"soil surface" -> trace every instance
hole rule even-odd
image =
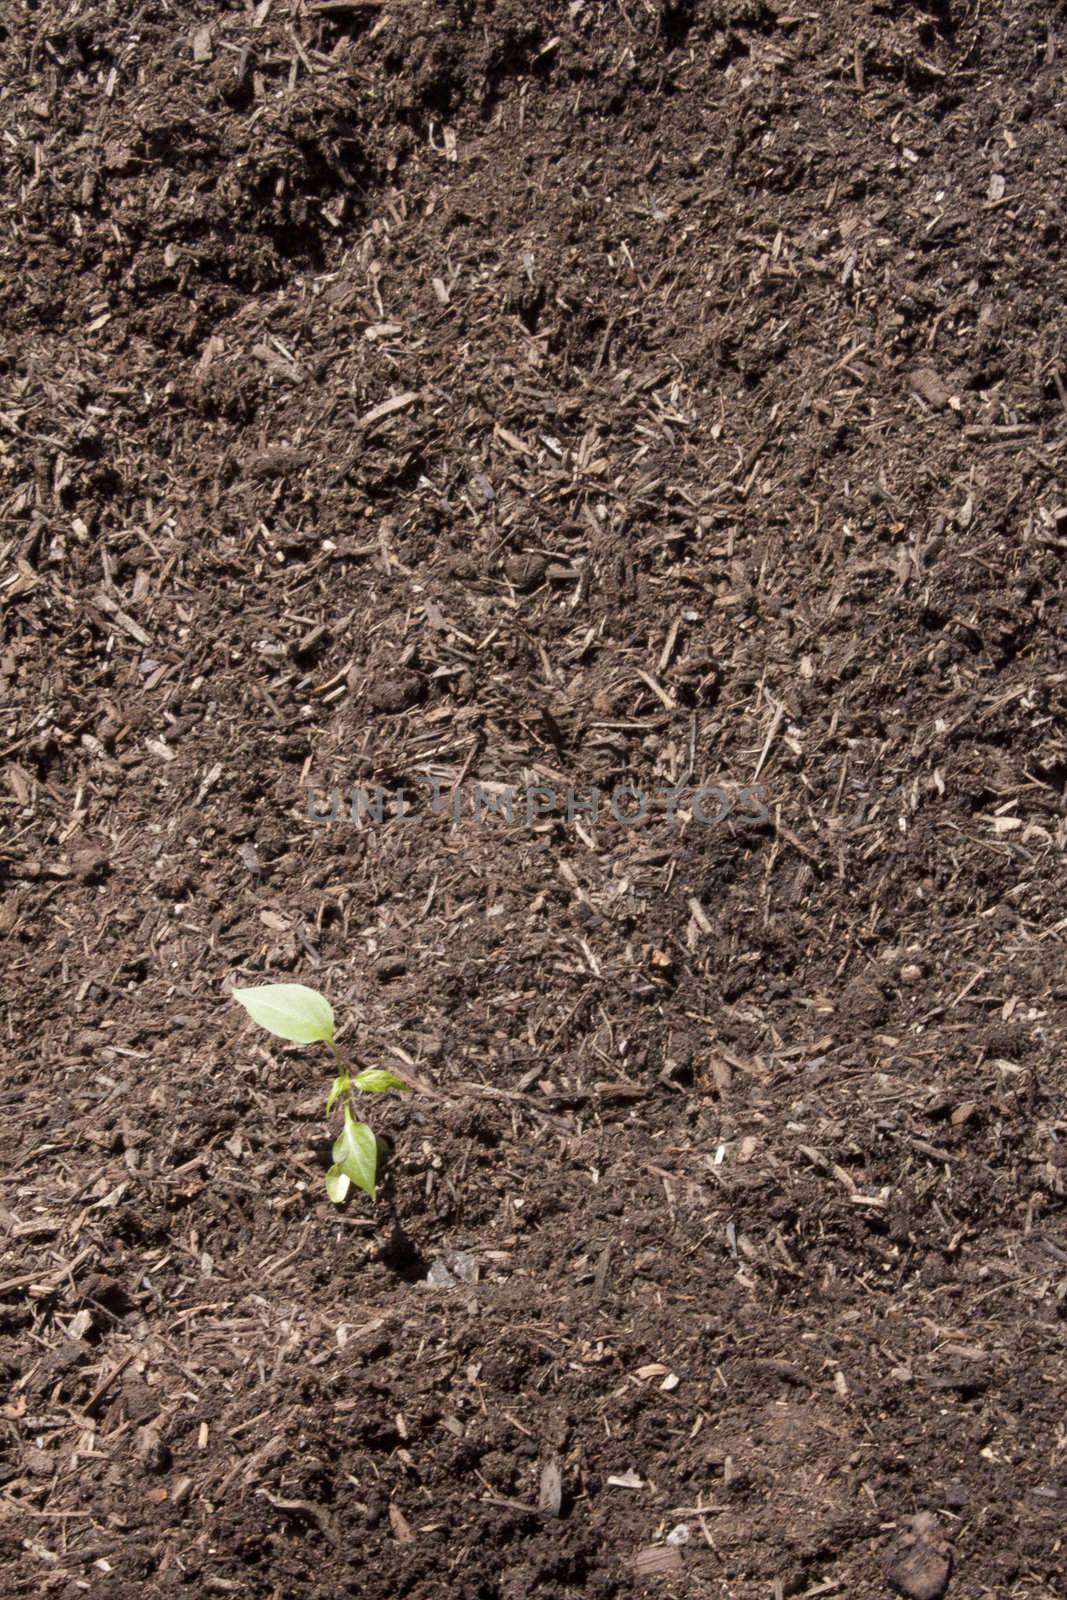
[[[5,1596],[502,1599],[1064,1596],[1067,1489],[1067,970],[1067,709],[1066,5],[1048,0],[443,0],[267,0],[236,6],[2,0],[0,76],[0,916],[6,997],[0,1101],[0,1552]],[[424,1092],[373,1100],[369,1113],[391,1152],[377,1202],[328,1203],[327,1059],[254,1030],[228,989],[288,979],[328,992],[356,1058],[416,1075]]]

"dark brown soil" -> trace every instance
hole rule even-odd
[[[2,1],[0,400],[2,932],[7,980],[2,1090],[0,1543],[4,1595],[336,1600],[842,1596],[1048,1597],[1065,1594],[1067,718],[1065,228],[1067,6],[1047,0],[570,0],[353,0],[232,7]],[[379,1202],[327,1203],[326,1062],[251,1029],[227,989],[287,977],[327,991],[361,1060],[406,1065],[434,1091],[372,1106],[392,1153]],[[735,798],[718,823],[654,802],[642,821],[576,811],[565,800],[686,784]],[[473,818],[473,785],[555,788],[558,809]],[[329,786],[384,792],[382,816],[329,818]]]

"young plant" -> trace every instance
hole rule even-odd
[[[353,1116],[352,1090],[377,1094],[392,1088],[407,1089],[404,1079],[385,1069],[368,1068],[351,1076],[334,1043],[334,1014],[324,995],[300,984],[279,984],[253,988],[236,989],[231,993],[256,1023],[277,1037],[294,1043],[325,1043],[331,1052],[337,1072],[326,1099],[326,1113],[328,1118],[339,1101],[343,1101],[343,1126],[332,1148],[333,1164],[324,1178],[330,1201],[341,1205],[353,1184],[375,1198],[379,1150],[378,1140],[370,1127]]]

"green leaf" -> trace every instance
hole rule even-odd
[[[333,1160],[344,1175],[373,1199],[375,1195],[378,1151],[378,1142],[371,1128],[363,1123],[358,1123],[353,1119],[350,1107],[346,1105],[344,1113],[344,1126],[333,1146]]]
[[[384,1092],[391,1088],[405,1089],[409,1087],[402,1078],[385,1069],[366,1069],[358,1074],[354,1080],[354,1086],[362,1092],[371,1093]]]
[[[350,1179],[340,1166],[334,1164],[325,1175],[325,1183],[329,1199],[336,1205],[340,1205],[347,1196],[350,1186]]]
[[[338,1098],[347,1092],[351,1085],[351,1081],[347,1073],[342,1072],[335,1079],[330,1088],[326,1104],[326,1115],[329,1116]]]
[[[254,988],[234,989],[233,996],[246,1010],[253,1021],[277,1037],[297,1043],[323,1042],[332,1043],[334,1020],[332,1009],[323,995],[314,990],[299,984],[279,984]]]

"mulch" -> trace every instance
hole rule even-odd
[[[250,0],[246,7],[2,3],[0,81],[0,917],[6,1000],[0,1085],[0,1539],[7,1595],[506,1600],[671,1596],[1045,1600],[1063,1593],[1067,1132],[1065,1116],[1067,361],[1063,342],[1066,11],[1061,3],[744,0]],[[256,1033],[226,996],[233,985],[294,980],[331,996],[343,1052],[417,1077],[425,1090],[368,1105],[389,1153],[378,1201],[327,1202],[329,1061]]]

